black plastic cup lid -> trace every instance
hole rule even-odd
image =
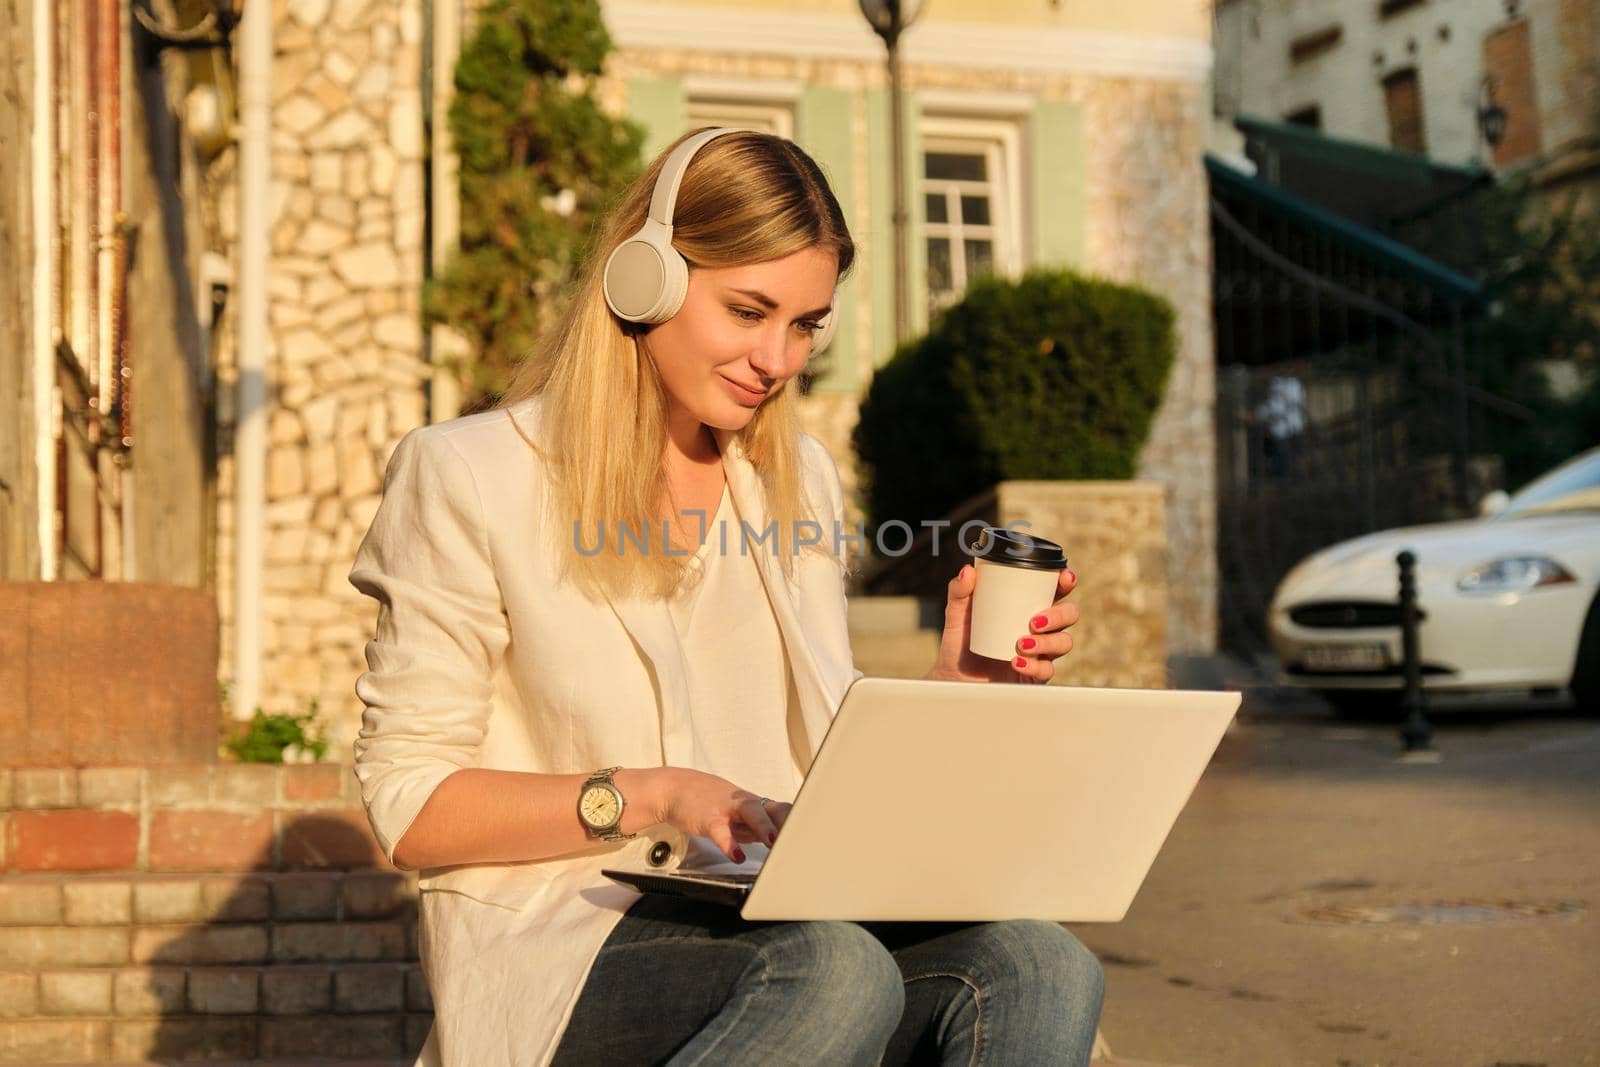
[[[1065,570],[1069,561],[1061,546],[1049,540],[1004,527],[988,526],[977,531],[967,547],[969,553],[990,563],[1040,570]]]

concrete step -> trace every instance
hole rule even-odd
[[[919,631],[906,634],[852,637],[851,643],[856,667],[872,677],[907,678],[920,678],[935,664],[941,634],[930,631]]]
[[[848,599],[849,629],[855,665],[870,677],[919,678],[934,664],[942,631],[943,604],[908,596],[853,596]]]
[[[851,637],[905,634],[925,630],[939,631],[942,627],[943,603],[910,596],[871,596],[857,595],[848,598],[848,624]]]

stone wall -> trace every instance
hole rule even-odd
[[[376,509],[386,460],[401,435],[426,421],[420,304],[424,218],[424,146],[421,110],[421,0],[274,0],[275,33],[269,297],[269,439],[267,469],[263,706],[270,711],[302,711],[315,699],[334,728],[335,754],[346,759],[361,710],[352,690],[372,627],[372,605],[346,582],[354,552]],[[226,445],[219,468],[219,599],[223,620],[224,677],[232,672],[234,472]],[[236,193],[226,176],[217,191],[220,245],[236,248]],[[225,329],[220,361],[225,381],[234,378],[233,330]],[[224,441],[231,432],[231,412],[224,412]]]
[[[1166,568],[1164,487],[1152,482],[1005,481],[998,484],[996,510],[999,524],[1025,521],[1031,525],[1018,528],[1062,544],[1079,583],[1073,597],[1082,614],[1080,622],[1072,627],[1073,649],[1059,664],[1054,682],[1068,685],[1161,688],[1167,687],[1167,629],[1169,592]]]
[[[1166,565],[1169,590],[1168,627],[1170,650],[1176,654],[1203,654],[1216,650],[1218,586],[1216,534],[1215,352],[1211,314],[1211,258],[1207,186],[1202,167],[1209,108],[1201,86],[1104,80],[1084,97],[1088,164],[1088,236],[1090,269],[1111,278],[1142,285],[1167,297],[1176,311],[1179,348],[1165,397],[1141,456],[1139,475],[1166,487]]]

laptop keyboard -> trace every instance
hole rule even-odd
[[[675,876],[692,878],[699,881],[703,881],[727,885],[748,886],[753,884],[759,872],[733,872],[721,873],[679,869],[671,873]]]

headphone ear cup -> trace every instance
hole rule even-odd
[[[828,347],[837,331],[840,316],[839,311],[839,292],[836,287],[829,311],[814,337],[811,350],[811,356],[819,355]]]
[[[650,321],[656,323],[664,322],[676,315],[681,308],[686,296],[688,280],[688,265],[680,253],[669,245],[665,251],[664,262],[664,273],[660,301]]]
[[[648,219],[645,226],[618,246],[608,258],[603,276],[603,293],[609,308],[622,320],[635,323],[656,324],[671,318],[681,307],[687,288],[688,265],[670,242],[670,231]]]
[[[666,276],[666,265],[658,247],[653,243],[635,236],[621,243],[608,258],[603,275],[603,294],[612,312],[625,321],[639,323],[651,321],[650,314],[659,303]]]

